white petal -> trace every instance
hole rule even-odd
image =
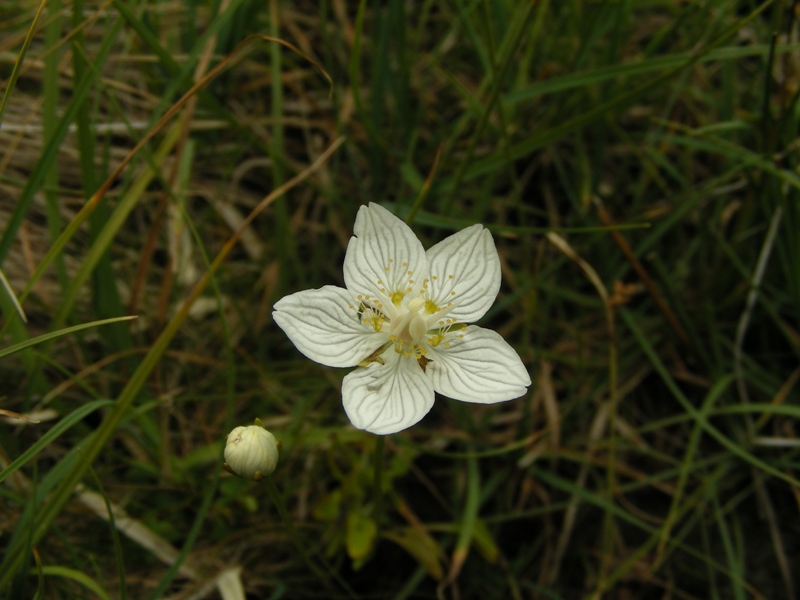
[[[480,224],[476,224],[448,237],[428,250],[427,255],[431,280],[429,296],[440,308],[445,308],[450,301],[454,306],[447,316],[467,323],[476,321],[485,314],[495,300],[500,287],[501,274],[499,257],[491,233]]]
[[[355,427],[381,435],[391,434],[407,428],[419,422],[430,410],[434,402],[434,391],[431,381],[416,361],[410,357],[404,357],[390,348],[382,356],[386,363],[382,365],[375,362],[364,368],[358,368],[344,378],[342,386],[343,405],[348,417]]]
[[[428,357],[433,361],[427,364],[426,371],[432,380],[435,391],[445,396],[462,401],[488,404],[513,399],[524,395],[531,382],[529,375],[515,350],[496,332],[475,326],[469,326],[462,330],[452,331],[445,338],[444,342],[435,348],[429,348]]]
[[[354,227],[354,235],[349,242],[344,263],[344,278],[347,288],[355,294],[377,296],[388,307],[385,312],[393,318],[390,296],[396,292],[408,293],[409,288],[415,289],[417,294],[427,273],[427,260],[421,243],[406,224],[380,205],[372,203],[359,209]]]
[[[273,318],[301,353],[311,359],[329,367],[349,367],[357,364],[366,358],[388,340],[388,332],[378,332],[361,322],[357,313],[358,303],[347,290],[334,286],[325,286],[319,289],[301,291],[282,298],[274,306]]]

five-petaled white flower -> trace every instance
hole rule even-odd
[[[274,305],[273,318],[300,351],[314,361],[332,367],[359,367],[344,378],[342,386],[343,406],[354,426],[380,435],[398,432],[420,421],[432,408],[435,392],[457,400],[487,404],[513,399],[525,394],[531,380],[516,351],[496,332],[468,324],[481,318],[494,302],[500,287],[500,261],[490,232],[477,223],[445,239],[426,251],[408,226],[379,204],[360,207],[344,260],[345,289],[333,286],[298,292],[283,298]]]

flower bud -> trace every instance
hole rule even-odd
[[[279,457],[279,443],[271,433],[264,428],[260,421],[256,419],[256,425],[236,427],[228,434],[224,454],[225,461],[224,468],[230,472],[241,477],[257,481],[270,474],[275,470]]]

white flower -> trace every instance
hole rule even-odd
[[[433,406],[435,392],[457,400],[487,404],[513,399],[525,394],[531,379],[515,350],[493,331],[467,324],[480,319],[494,302],[500,287],[500,262],[491,234],[478,223],[444,239],[426,252],[409,227],[379,204],[360,207],[343,264],[346,289],[330,286],[288,295],[275,304],[273,318],[300,351],[314,361],[333,367],[359,367],[344,378],[342,388],[343,406],[354,426],[378,434],[391,434],[419,422]]]
[[[258,418],[255,425],[236,427],[228,434],[224,451],[225,469],[232,473],[247,479],[257,481],[275,471],[279,457],[279,444],[271,433],[264,428]]]

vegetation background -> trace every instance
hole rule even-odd
[[[186,0],[19,0],[0,4],[0,68],[4,82],[0,134],[0,246],[2,329],[0,344],[0,596],[8,598],[483,598],[703,598],[795,598],[800,570],[798,408],[800,273],[798,138],[800,71],[796,1],[782,0],[362,0]],[[499,331],[519,351],[535,382],[526,397],[492,407],[440,400],[420,425],[385,440],[351,428],[339,404],[343,370],[328,369],[303,358],[270,319],[273,302],[296,290],[342,283],[342,260],[357,208],[373,200],[408,218],[426,246],[475,221],[491,228],[503,263],[503,288],[482,323]],[[228,430],[259,417],[282,443],[281,464],[269,482],[252,483],[221,472],[221,447]]]

